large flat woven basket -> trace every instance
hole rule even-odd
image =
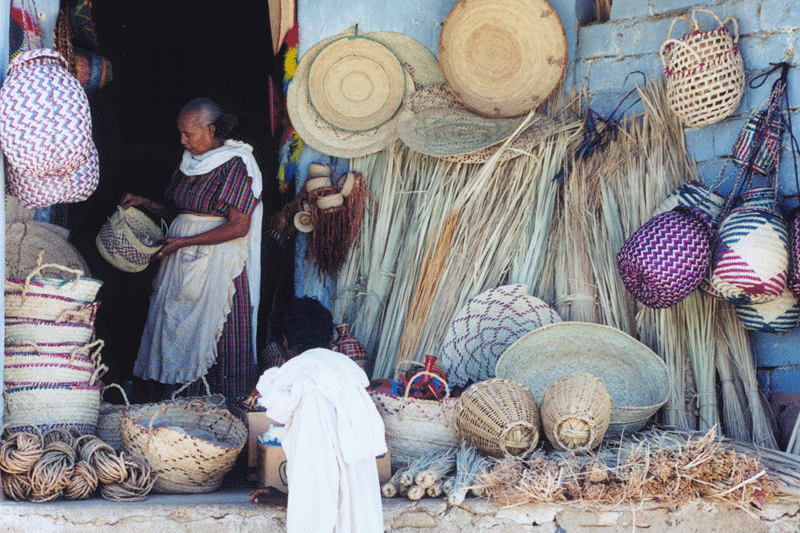
[[[153,491],[165,493],[203,493],[215,491],[220,487],[225,476],[233,467],[247,440],[247,429],[243,422],[224,409],[210,408],[201,401],[185,402],[170,401],[161,403],[136,405],[119,410],[119,418],[123,449],[137,460],[148,466],[157,477]]]
[[[666,402],[669,392],[669,376],[664,361],[649,348],[621,330],[605,325],[580,322],[563,322],[540,328],[522,337],[501,356],[496,367],[497,376],[515,380],[528,386],[540,405],[545,388],[562,376],[578,372],[585,372],[602,379],[614,403],[607,435],[614,436],[635,431],[643,427],[649,418]]]
[[[462,393],[456,406],[454,417],[457,434],[461,440],[473,445],[488,455],[501,458],[510,455],[526,457],[531,454],[539,443],[540,433],[539,412],[531,391],[525,386],[512,380],[497,378],[492,378],[472,385]]]

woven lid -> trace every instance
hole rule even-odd
[[[301,232],[306,233],[310,233],[314,228],[312,220],[312,216],[310,212],[306,211],[300,211],[295,214],[293,220],[294,226]]]
[[[397,139],[396,120],[407,112],[401,107],[391,119],[371,130],[360,132],[345,131],[333,126],[322,118],[314,108],[308,94],[308,75],[311,64],[318,53],[328,44],[342,37],[356,34],[352,28],[341,34],[318,43],[303,55],[296,68],[294,77],[287,90],[287,108],[291,122],[301,139],[307,144],[319,152],[337,157],[358,157],[380,151]],[[414,93],[414,81],[411,75],[405,75],[405,98]]]
[[[52,230],[50,224],[34,221],[17,221],[6,225],[6,245],[5,249],[6,273],[6,278],[25,279],[27,275],[37,267],[41,255],[41,264],[57,264],[70,268],[83,270],[85,276],[91,276],[89,269],[80,253],[58,233]],[[41,275],[52,278],[71,278],[72,276],[59,269],[48,268]]]
[[[528,386],[540,404],[545,387],[562,376],[578,372],[585,372],[602,379],[613,402],[613,407],[608,435],[617,435],[622,431],[634,431],[642,427],[650,417],[666,402],[669,392],[669,379],[665,363],[652,350],[629,335],[613,327],[597,324],[578,322],[561,322],[539,328],[523,336],[503,353],[496,365],[496,376],[518,381]]]
[[[363,36],[346,36],[331,42],[324,46],[313,59],[309,68],[308,83],[309,100],[321,118],[338,129],[356,132],[371,130],[385,123],[394,116],[402,104],[405,85],[405,73],[396,55],[388,48],[379,42]]]
[[[450,12],[443,26],[439,44],[439,60],[444,77],[464,105],[483,115],[495,117],[512,117],[522,115],[542,104],[560,83],[567,63],[567,44],[562,24],[556,12],[546,0],[460,0]]]

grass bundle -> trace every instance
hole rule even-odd
[[[426,452],[412,461],[404,471],[398,477],[398,484],[401,486],[410,487],[415,484],[416,477],[421,473],[433,467],[440,459],[442,455],[440,450]]]
[[[399,488],[400,484],[399,480],[401,476],[403,476],[405,471],[408,467],[402,467],[398,468],[388,481],[381,486],[381,492],[383,496],[387,498],[391,498],[395,497],[398,493]]]
[[[451,473],[455,469],[456,463],[456,449],[453,448],[440,454],[429,466],[415,475],[415,484],[425,489],[431,487]]]
[[[448,494],[447,502],[451,505],[460,505],[464,500],[470,489],[473,485],[477,485],[480,481],[480,476],[487,465],[488,461],[475,447],[462,443],[456,454],[456,473],[453,479],[453,484]]]

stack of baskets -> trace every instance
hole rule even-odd
[[[83,272],[56,264],[43,264],[34,269],[23,279],[6,279],[5,287],[4,423],[9,424],[34,424],[44,431],[56,427],[72,427],[85,434],[95,434],[100,400],[99,379],[107,369],[100,361],[99,353],[103,343],[95,340],[94,319],[99,302],[95,299],[103,282],[83,276]],[[46,277],[40,274],[54,270],[71,275],[69,279]]]
[[[120,206],[102,227],[95,240],[96,245],[101,256],[113,266],[125,272],[140,272],[148,266],[153,256],[163,245],[165,234],[159,226],[143,212],[135,208],[123,209]]]
[[[745,74],[742,58],[738,45],[738,24],[735,18],[729,17],[723,21],[708,9],[697,8],[692,11],[692,21],[682,16],[675,19],[670,27],[667,39],[661,47],[661,57],[667,79],[667,92],[668,104],[675,114],[689,127],[701,127],[718,122],[734,113],[738,107],[744,91]],[[705,12],[713,16],[719,25],[715,30],[706,31],[697,20],[697,12]],[[690,24],[691,30],[678,40],[671,37],[675,23],[680,20]],[[733,22],[734,34],[724,25]]]

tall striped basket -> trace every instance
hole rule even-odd
[[[776,192],[773,187],[755,187],[742,194],[742,205],[733,209],[721,223],[712,261],[711,286],[723,298],[735,304],[759,304],[768,302],[781,296],[786,288],[789,262],[789,235],[783,218],[777,209]]]
[[[785,334],[797,327],[800,322],[800,304],[797,296],[787,289],[779,297],[763,304],[741,304],[735,306],[736,315],[745,329],[769,333]]]
[[[658,309],[672,306],[685,298],[698,287],[706,274],[710,263],[712,231],[710,217],[695,208],[678,207],[652,218],[628,238],[616,258],[617,266],[624,285],[638,300],[649,307]]]

